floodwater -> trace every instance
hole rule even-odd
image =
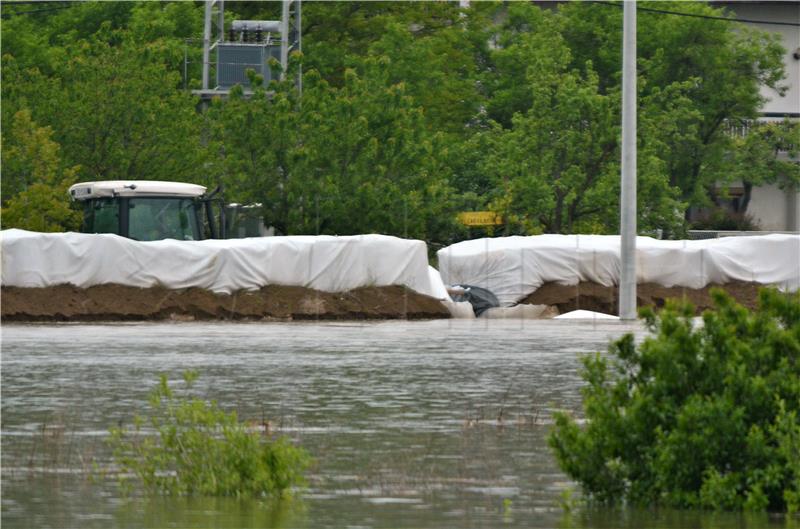
[[[301,527],[306,528],[587,527],[696,527],[709,528],[783,526],[791,522],[760,517],[655,511],[580,509],[564,512],[561,496],[576,486],[559,470],[545,440],[556,409],[580,413],[580,354],[606,350],[609,340],[626,332],[645,333],[639,326],[615,322],[456,320],[452,321],[362,323],[208,323],[5,325],[2,329],[2,524],[4,528],[212,527],[223,528]],[[171,498],[122,495],[109,471],[113,469],[104,440],[111,426],[129,424],[134,414],[143,413],[148,393],[162,372],[177,381],[187,368],[200,372],[195,390],[248,421],[269,422],[271,431],[287,435],[310,452],[316,460],[308,475],[308,487],[293,500],[281,502],[219,498]]]

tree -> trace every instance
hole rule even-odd
[[[715,309],[704,313],[701,327],[693,323],[693,307],[669,304],[658,316],[649,310],[643,313],[652,336],[637,346],[631,334],[610,345],[610,359],[599,355],[584,357],[582,377],[588,383],[582,391],[586,421],[583,427],[565,413],[558,414],[549,442],[562,469],[580,484],[591,499],[605,503],[741,510],[797,511],[800,507],[800,353],[800,296],[767,289],[760,293],[758,310],[751,313],[720,290],[713,291]]]
[[[198,180],[197,170],[203,158],[200,143],[200,117],[195,110],[195,102],[189,94],[175,90],[179,79],[177,72],[169,71],[160,60],[158,43],[142,48],[131,43],[113,47],[98,39],[72,48],[71,57],[56,83],[49,83],[43,91],[48,98],[38,101],[37,110],[48,115],[59,140],[74,162],[80,164],[86,176],[92,179],[133,179]]]
[[[455,141],[470,133],[467,125],[478,112],[482,101],[476,81],[477,71],[475,60],[475,50],[466,27],[467,22],[458,25],[456,18],[453,25],[443,27],[430,34],[415,35],[407,26],[398,23],[388,24],[382,37],[369,47],[370,58],[357,61],[357,71],[366,72],[372,57],[379,56],[385,58],[389,82],[396,84],[402,83],[406,93],[424,112],[425,121],[430,130],[453,135]]]
[[[48,76],[56,75],[61,65],[68,60],[67,46],[79,40],[89,39],[101,32],[104,24],[113,28],[123,28],[129,24],[131,11],[137,4],[133,2],[74,2],[57,6],[52,9],[31,9],[31,5],[20,5],[4,4],[3,9],[3,30],[1,36],[4,63],[7,56],[12,56],[22,70],[34,68]],[[105,32],[106,37],[112,37],[111,44],[118,34]],[[3,88],[4,100],[8,88],[13,88],[4,83]],[[32,11],[36,13],[24,14],[17,14]]]
[[[71,208],[67,192],[69,186],[75,182],[79,167],[67,167],[62,163],[59,145],[52,140],[52,130],[47,127],[40,127],[32,121],[30,111],[22,110],[15,114],[10,132],[4,133],[2,154],[4,206],[2,210],[2,224],[4,228],[19,228],[33,231],[48,232],[75,229],[80,225],[81,213]]]
[[[527,111],[514,113],[508,128],[499,123],[477,136],[489,136],[489,141],[477,140],[487,145],[480,168],[492,177],[489,207],[505,216],[507,233],[607,232],[616,230],[619,207],[619,93],[603,94],[598,79],[589,63],[580,70],[571,67],[571,54],[564,41],[552,30],[544,38],[542,32],[515,35],[515,43],[502,51],[503,62],[526,65]],[[659,158],[660,136],[642,142],[639,167],[640,193],[640,229],[644,231],[665,228],[675,231],[681,222],[677,190],[671,187]],[[646,129],[658,132],[647,120],[664,119],[663,112],[652,113],[645,122]],[[516,99],[513,95],[518,88],[510,87],[499,92],[509,94],[509,104]],[[501,114],[513,110],[512,105],[494,110]],[[537,14],[534,8],[524,7],[515,10]],[[543,38],[549,41],[547,48],[539,41]]]
[[[532,97],[532,107],[524,116],[519,114],[514,117],[511,130],[496,129],[495,151],[487,157],[485,169],[495,176],[497,194],[490,207],[503,215],[509,227],[519,224],[524,232],[547,232],[552,233],[573,232],[579,222],[606,211],[613,199],[613,193],[604,193],[604,188],[613,191],[618,166],[613,156],[617,151],[616,128],[612,122],[614,106],[608,98],[597,93],[593,78],[583,79],[571,72],[557,71],[539,71],[537,77],[537,88]]]
[[[680,90],[687,103],[685,116],[677,122],[672,135],[662,140],[664,148],[660,155],[669,174],[669,184],[681,190],[681,199],[689,205],[708,204],[710,190],[717,181],[727,178],[725,159],[731,148],[726,125],[728,121],[755,118],[763,100],[759,92],[759,86],[769,86],[781,93],[786,89],[779,83],[785,75],[782,59],[784,53],[777,36],[754,30],[733,22],[658,13],[639,10],[637,47],[640,97],[646,99],[658,92]],[[589,60],[598,77],[601,92],[615,91],[620,82],[619,65],[621,61],[621,9],[613,5],[568,3],[560,8],[561,33],[572,52],[573,67],[582,68]],[[657,2],[656,9],[696,15],[727,16],[725,11],[701,3]],[[658,108],[652,105],[641,109],[641,116]],[[672,105],[670,99],[661,99],[661,105]],[[639,3],[644,9],[648,3]]]
[[[129,179],[198,180],[198,166],[202,166],[205,153],[199,148],[201,117],[195,110],[195,101],[190,94],[175,89],[181,82],[178,72],[168,66],[174,58],[175,50],[161,39],[146,43],[137,42],[132,34],[113,29],[107,24],[89,40],[77,40],[64,48],[66,59],[51,76],[34,68],[26,68],[10,57],[4,60],[4,98],[31,109],[34,119],[50,127],[68,162],[81,167],[82,176],[91,179]]]
[[[507,10],[505,21],[496,28],[496,33],[493,39],[495,46],[488,54],[486,67],[480,79],[488,94],[486,105],[486,117],[498,123],[505,128],[511,128],[514,114],[526,114],[533,104],[533,96],[537,81],[537,74],[543,64],[547,64],[551,61],[565,69],[572,53],[558,30],[558,20],[557,15],[527,3],[510,3]]]
[[[445,163],[446,147],[440,135],[432,134],[426,128],[422,111],[405,92],[404,84],[390,82],[385,59],[378,57],[366,66],[364,76],[348,69],[343,87],[332,86],[313,70],[306,73],[302,101],[289,83],[272,83],[274,95],[268,98],[263,90],[257,90],[249,100],[234,93],[228,102],[216,101],[208,118],[215,124],[214,139],[223,156],[219,172],[232,199],[263,204],[265,221],[285,234],[310,233],[352,234],[368,232],[389,233],[421,238],[440,237],[454,224],[455,216],[449,198],[452,192]]]
[[[744,192],[736,212],[745,216],[752,194],[753,187],[758,185],[775,184],[782,188],[795,189],[800,185],[800,164],[792,161],[800,152],[800,123],[785,120],[780,122],[752,123],[750,130],[733,138],[729,157],[726,160],[730,162],[727,181],[741,181]]]
[[[433,132],[443,132],[461,137],[468,133],[466,126],[478,111],[482,102],[477,75],[486,48],[491,27],[490,15],[497,7],[486,3],[463,9],[453,2],[353,2],[313,2],[304,6],[304,69],[315,70],[334,87],[343,87],[345,73],[349,68],[364,76],[372,58],[382,56],[388,61],[386,67],[392,83],[404,83],[407,95],[423,108],[427,125]],[[263,11],[266,17],[268,7],[264,6]]]
[[[304,49],[308,68],[317,70],[328,81],[335,86],[341,86],[346,69],[357,66],[356,61],[368,57],[371,45],[381,40],[393,24],[413,33],[413,39],[435,36],[440,30],[447,30],[462,20],[462,12],[457,3],[441,2],[383,2],[353,1],[349,2],[312,2],[304,7]]]

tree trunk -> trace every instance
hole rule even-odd
[[[556,198],[556,204],[554,212],[554,216],[552,226],[552,231],[556,233],[561,233],[562,227],[562,217],[564,205],[564,197],[561,193],[557,193]]]
[[[741,200],[739,204],[738,213],[743,216],[746,214],[749,203],[751,200],[753,184],[748,181],[743,181],[744,193]]]

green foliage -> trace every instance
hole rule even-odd
[[[39,127],[32,119],[29,111],[21,110],[14,115],[10,131],[4,130],[2,157],[4,197],[11,197],[4,201],[2,212],[2,228],[17,228],[43,232],[61,231],[78,228],[82,214],[70,207],[67,190],[77,179],[78,167],[64,167],[61,158],[60,147],[52,138],[52,130],[48,127]]]
[[[505,217],[504,233],[578,232],[615,233],[618,215],[621,11],[616,5],[572,1],[548,10],[523,2],[473,2],[465,9],[455,2],[311,2],[304,6],[304,53],[292,56],[291,79],[302,63],[305,90],[299,99],[291,83],[264,83],[253,73],[254,95],[239,88],[205,112],[185,88],[199,86],[200,49],[184,41],[202,36],[203,4],[190,2],[75,2],[62,9],[24,15],[25,6],[4,6],[3,39],[2,130],[10,130],[15,114],[25,109],[60,147],[62,170],[78,167],[80,179],[160,179],[224,185],[229,201],[262,203],[265,221],[285,234],[382,232],[444,244],[470,235],[455,219],[458,211],[495,209]],[[796,146],[797,128],[770,126],[742,139],[729,135],[726,124],[754,118],[761,103],[760,84],[782,91],[782,50],[776,37],[724,21],[641,12],[639,18],[639,220],[642,233],[659,229],[674,237],[684,233],[686,208],[712,204],[715,184],[739,177],[747,187],[772,182],[787,185],[798,182],[797,169],[774,155],[776,145]],[[56,200],[46,199],[59,188],[29,190],[14,170],[9,180],[4,167],[3,200],[36,208],[44,226],[68,226]],[[225,5],[228,19],[276,19],[281,6],[273,2],[232,2]],[[657,6],[700,15],[724,16],[725,11],[697,2],[682,2]]]
[[[497,175],[492,190],[497,208],[504,208],[514,232],[616,231],[618,186],[612,180],[619,158],[618,140],[622,14],[617,5],[569,2],[551,14],[526,3],[511,4],[499,29],[496,48],[488,55],[492,67],[481,81],[488,87],[487,116],[505,128],[490,131],[488,158],[505,145],[505,156],[496,155],[486,166]],[[660,228],[672,235],[682,234],[684,213],[690,205],[708,205],[714,183],[731,178],[730,152],[735,151],[725,125],[727,121],[754,118],[763,100],[759,94],[759,84],[783,90],[780,81],[784,74],[781,48],[775,36],[753,31],[724,21],[659,15],[642,11],[638,18],[639,104],[639,164],[640,194],[639,225],[644,232]],[[682,2],[674,5],[659,3],[658,8],[705,15],[722,16],[724,12],[703,4]],[[554,85],[556,99],[551,98],[552,107],[536,107]],[[579,120],[563,107],[572,104],[582,112]]]
[[[346,235],[367,232],[389,233],[420,238],[445,238],[456,229],[447,169],[442,160],[448,149],[441,134],[431,134],[425,125],[423,112],[407,94],[404,83],[391,83],[385,61],[375,59],[364,65],[370,69],[363,77],[351,69],[345,73],[344,85],[337,89],[313,71],[306,73],[302,102],[291,86],[273,83],[274,95],[269,98],[259,89],[250,100],[237,96],[215,103],[208,114],[215,125],[213,139],[224,153],[219,169],[228,185],[228,196],[237,201],[263,203],[266,223],[275,226],[282,234],[323,233]]]
[[[49,126],[67,164],[80,166],[82,178],[89,180],[146,179],[203,181],[205,175],[197,175],[197,166],[201,165],[206,153],[199,148],[202,116],[196,112],[194,99],[187,93],[176,89],[181,84],[178,66],[183,50],[176,49],[173,42],[162,39],[140,42],[141,34],[114,29],[106,22],[89,38],[75,40],[60,48],[64,56],[56,65],[51,65],[52,74],[36,66],[29,66],[6,55],[3,62],[3,125],[8,127],[7,101],[13,110],[28,109],[35,121]]]
[[[613,101],[597,92],[596,76],[567,71],[541,50],[543,60],[538,70],[531,71],[530,75],[537,80],[538,88],[533,94],[531,108],[524,114],[514,115],[512,130],[504,131],[497,130],[493,150],[485,160],[484,170],[495,178],[498,196],[492,208],[503,214],[511,228],[519,223],[522,232],[574,232],[579,221],[589,218],[609,218],[608,209],[614,207],[614,191],[619,172],[617,159],[617,129]]]
[[[716,181],[727,177],[726,153],[730,152],[730,139],[725,130],[725,121],[754,118],[763,100],[759,92],[759,85],[769,86],[781,93],[786,89],[779,83],[785,74],[782,62],[783,51],[775,35],[756,31],[734,23],[700,18],[669,16],[641,11],[637,21],[638,32],[637,53],[639,67],[640,117],[647,120],[650,114],[679,106],[662,138],[663,146],[658,152],[669,177],[669,185],[680,189],[680,199],[700,205],[705,202],[707,188]],[[589,61],[599,76],[601,90],[611,92],[620,86],[619,66],[621,59],[621,9],[604,4],[568,3],[561,8],[562,33],[573,54],[573,66],[581,69]],[[700,15],[725,16],[726,11],[698,2],[657,2],[656,8]],[[680,94],[681,102],[669,97],[654,101],[651,96],[664,91]]]
[[[738,180],[752,184],[776,183],[782,186],[800,185],[800,166],[790,160],[800,155],[800,123],[786,120],[763,123],[753,123],[747,134],[734,136],[730,159],[731,180]]]
[[[722,230],[745,231],[756,231],[761,229],[751,216],[733,211],[731,211],[726,207],[714,207],[709,210],[704,212],[692,221],[692,228],[700,230]]]
[[[672,304],[656,316],[649,310],[643,313],[653,335],[637,347],[631,334],[610,345],[611,359],[598,355],[583,359],[585,427],[564,413],[558,415],[549,441],[563,470],[582,484],[585,493],[594,500],[610,503],[625,501],[633,504],[740,510],[796,511],[800,505],[800,338],[800,294],[785,294],[767,288],[760,293],[759,308],[751,314],[720,290],[714,290],[715,310],[704,313],[702,326],[695,325],[691,306]]]
[[[800,164],[793,161],[800,153],[800,123],[784,120],[764,123],[752,122],[744,124],[749,128],[745,134],[737,134],[737,127],[732,127],[734,134],[730,139],[730,150],[726,155],[723,164],[727,176],[719,182],[741,182],[744,194],[735,204],[734,219],[746,217],[748,206],[751,200],[753,187],[759,185],[774,184],[783,189],[792,189],[800,186]]]
[[[137,416],[134,421],[135,431],[131,432],[121,427],[112,428],[109,442],[123,475],[129,473],[135,475],[148,492],[171,495],[242,496],[283,495],[289,493],[291,488],[302,485],[304,471],[311,462],[307,453],[284,438],[268,440],[238,421],[235,412],[226,413],[215,403],[176,393],[169,385],[166,375],[162,375],[158,384],[151,392],[149,400],[149,412],[146,417]],[[198,374],[192,371],[184,373],[185,391],[190,390]]]
[[[505,74],[498,80],[489,110],[501,122],[472,138],[476,147],[486,144],[483,157],[478,163],[482,172],[491,178],[490,207],[505,216],[507,233],[616,232],[619,207],[619,135],[620,94],[617,88],[606,94],[590,61],[579,70],[571,66],[572,52],[558,31],[554,15],[545,13],[527,4],[514,4],[509,9],[509,20],[500,39],[501,47],[493,56]],[[679,232],[685,205],[679,201],[680,190],[670,185],[666,167],[659,157],[664,146],[661,124],[674,122],[679,112],[656,109],[641,118],[642,128],[651,134],[644,136],[639,155],[640,230],[647,231],[659,228]]]

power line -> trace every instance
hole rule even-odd
[[[7,12],[2,14],[2,18],[7,19],[12,16],[30,14],[46,12],[71,8],[77,4],[70,4],[70,5],[55,7],[51,7],[44,9],[40,9],[31,11],[13,12]]]
[[[790,22],[778,22],[763,20],[733,18],[718,16],[706,15],[671,11],[637,6],[637,10],[641,11],[680,16],[734,22],[776,25],[796,27],[800,27],[800,23]],[[594,0],[592,3],[614,7],[622,8],[623,4],[598,0]]]

